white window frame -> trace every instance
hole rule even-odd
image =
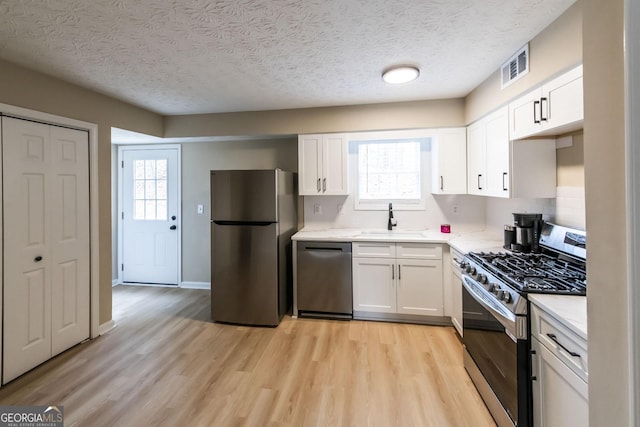
[[[431,149],[431,142],[435,136],[435,132],[431,130],[404,130],[402,131],[388,131],[353,133],[349,134],[349,153],[350,169],[353,170],[352,176],[354,184],[353,197],[355,210],[377,211],[382,210],[387,210],[389,202],[393,203],[393,209],[399,211],[422,211],[426,210],[426,202],[429,187],[428,178],[431,172],[430,167],[429,157]],[[406,140],[409,139],[421,139],[420,158],[420,199],[409,201],[400,199],[382,200],[364,200],[360,198],[359,183],[359,170],[358,147],[360,143],[371,141],[398,140]]]

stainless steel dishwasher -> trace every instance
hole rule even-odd
[[[297,303],[299,316],[306,317],[352,318],[353,303],[352,288],[352,278],[351,243],[343,242],[330,242],[298,241],[297,246]]]

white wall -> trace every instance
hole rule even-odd
[[[270,169],[279,168],[293,172],[297,172],[297,138],[279,139],[242,141],[182,143],[182,282],[209,283],[210,278],[210,171],[216,169],[220,170],[241,169]],[[205,207],[203,214],[197,214],[197,204],[201,204]]]

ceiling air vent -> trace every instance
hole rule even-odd
[[[503,89],[529,72],[529,46],[527,43],[501,67],[501,88]]]

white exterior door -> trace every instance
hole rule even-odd
[[[90,298],[88,132],[4,117],[2,121],[4,220],[4,313],[3,384],[59,353],[89,337],[89,310]]]
[[[122,189],[122,249],[121,276],[123,282],[178,285],[178,213],[178,172],[178,149],[128,149],[121,149],[121,166],[123,170]]]

